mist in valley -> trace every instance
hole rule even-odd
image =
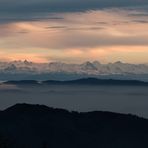
[[[41,104],[56,108],[63,108],[65,109],[83,112],[94,111],[98,110],[99,111],[107,111],[123,113],[129,113],[148,118],[148,110],[147,106],[148,102],[148,90],[147,92],[148,87],[144,86],[103,86],[81,85],[35,85],[19,86],[15,85],[1,84],[0,87],[0,110],[3,110],[17,103]]]

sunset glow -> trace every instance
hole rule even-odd
[[[131,63],[147,63],[148,47],[148,15],[147,11],[142,10],[137,7],[132,7],[130,8],[109,8],[80,12],[61,12],[63,13],[55,12],[49,12],[44,14],[37,18],[37,15],[33,15],[31,19],[16,19],[11,16],[6,16],[5,20],[8,20],[3,22],[4,16],[0,16],[1,20],[0,25],[0,60],[22,60],[26,59],[35,62],[47,62],[52,61],[73,62],[77,63],[89,60],[98,60],[103,63],[118,61],[119,60]]]

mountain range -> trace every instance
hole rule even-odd
[[[97,111],[84,113],[72,112],[62,109],[56,109],[41,105],[17,104],[13,106],[6,109],[7,110],[0,111],[0,148],[60,148],[58,147],[65,148],[91,148],[120,148],[146,148],[148,145],[147,136],[148,138],[148,120],[143,118],[128,114],[123,114],[108,112]]]
[[[123,63],[119,61],[114,63],[105,64],[101,64],[101,63],[97,61],[91,62],[88,61],[84,63],[80,64],[70,64],[58,62],[44,63],[34,63],[26,60],[24,61],[20,61],[4,62],[0,62],[0,72],[9,73],[43,73],[62,72],[68,73],[85,74],[101,75],[112,74],[148,74],[148,65],[144,64],[137,64],[139,65],[133,64]]]
[[[87,77],[91,76],[95,77],[104,78],[114,78],[137,79],[142,78],[148,80],[148,65],[146,64],[133,64],[123,63],[119,61],[114,63],[102,64],[100,62],[96,61],[90,62],[88,61],[84,63],[80,64],[70,64],[58,62],[42,63],[34,63],[26,60],[24,61],[20,61],[4,62],[0,62],[0,80],[19,80],[26,79],[45,80],[49,79],[64,80],[68,80]]]
[[[12,81],[8,81],[0,83],[2,84],[22,85],[20,86],[24,85],[110,85],[127,86],[148,86],[148,82],[141,81],[135,80],[119,80],[109,79],[105,79],[89,78],[82,78],[84,79],[80,79],[65,81],[50,80],[42,81],[28,80]]]

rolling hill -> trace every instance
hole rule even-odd
[[[21,104],[17,104],[5,110],[0,112],[0,148],[60,148],[58,147],[65,148],[91,148],[120,148],[144,148],[148,147],[148,140],[147,142],[148,134],[148,120],[131,115],[119,114],[118,113],[106,112],[97,111],[84,113],[72,112],[66,111],[68,110],[50,108],[46,106],[38,105]]]

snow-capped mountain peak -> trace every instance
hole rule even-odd
[[[95,75],[110,74],[148,74],[148,65],[144,64],[131,64],[125,63],[118,61],[114,63],[104,64],[102,64],[98,61],[94,61],[92,62],[88,61],[84,63],[80,64],[70,64],[59,62],[41,63],[35,63],[25,60],[24,61],[20,61],[4,62],[0,62],[0,73],[29,73],[33,74],[42,73],[57,73],[55,72],[71,73]]]

